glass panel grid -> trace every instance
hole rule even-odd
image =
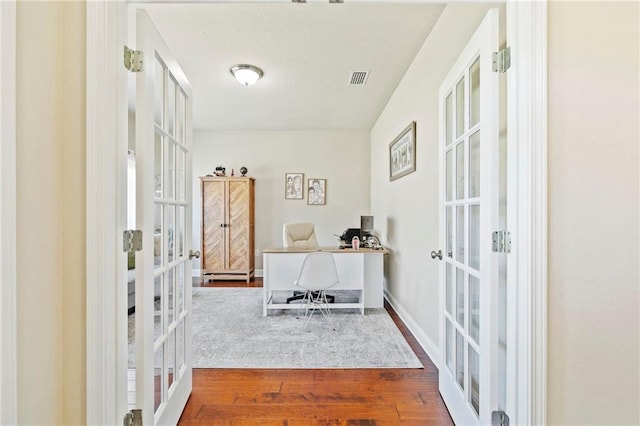
[[[480,121],[480,58],[478,57],[471,66],[469,70],[469,86],[470,84],[469,94],[470,98],[469,103],[469,128],[471,128]]]
[[[167,125],[166,130],[169,135],[175,136],[175,127],[176,105],[176,83],[172,75],[169,72],[169,77],[167,80],[168,87],[167,90],[167,99],[165,107],[165,111],[167,119]]]
[[[468,348],[469,360],[468,359],[469,380],[469,396],[468,400],[476,415],[479,416],[480,388],[480,375],[479,354],[470,344]]]
[[[464,329],[465,327],[465,274],[463,270],[459,268],[456,268],[456,282],[455,286],[456,290],[456,307],[455,305],[456,319],[458,325]]]
[[[466,348],[464,336],[456,329],[456,371],[455,378],[457,383],[461,389],[465,390],[465,352]]]
[[[480,334],[480,280],[476,276],[469,274],[469,325],[469,335],[478,345],[480,342],[479,338]]]
[[[446,98],[445,103],[445,145],[448,146],[450,145],[454,138],[453,135],[454,134],[453,129],[453,100],[452,98],[453,94],[449,93]]]
[[[164,120],[163,108],[165,97],[165,88],[166,68],[161,59],[157,56],[155,56],[154,67],[154,121],[159,127],[163,128]]]
[[[456,95],[455,104],[456,102],[455,110],[456,138],[460,137],[464,132],[465,128],[465,82],[466,78],[462,77],[456,85],[455,91]]]

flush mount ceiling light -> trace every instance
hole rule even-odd
[[[263,71],[259,68],[255,66],[246,64],[238,64],[231,67],[230,72],[233,74],[237,81],[246,86],[254,84],[263,76]]]

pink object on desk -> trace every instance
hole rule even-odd
[[[359,238],[356,236],[355,235],[352,239],[352,248],[355,250],[359,250],[360,242]]]

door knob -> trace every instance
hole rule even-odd
[[[434,259],[439,258],[437,259],[442,260],[442,250],[438,250],[436,253],[436,251],[432,251],[431,254],[431,258]]]
[[[196,251],[190,250],[189,255],[189,259],[193,259],[194,257],[199,259],[200,257],[200,251]]]

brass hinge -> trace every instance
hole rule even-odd
[[[123,233],[123,252],[134,252],[142,250],[142,230],[125,230]]]
[[[510,47],[501,50],[497,52],[493,52],[493,72],[504,73],[510,68],[511,64],[511,54]]]
[[[142,71],[143,63],[143,52],[139,50],[135,50],[131,49],[124,45],[124,64],[125,68],[131,72],[138,72]]]

